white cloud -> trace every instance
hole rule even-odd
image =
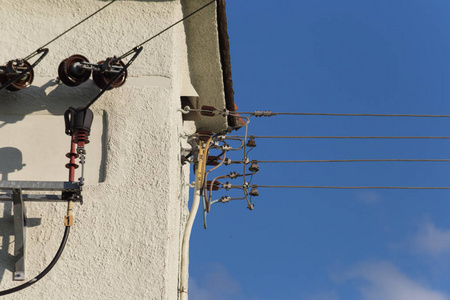
[[[382,199],[380,195],[375,192],[371,191],[359,191],[355,193],[355,199],[365,204],[375,204],[381,202]]]
[[[369,263],[361,264],[350,272],[349,273],[347,279],[363,279],[364,283],[359,288],[363,300],[449,300],[448,296],[440,292],[433,290],[422,283],[415,281],[399,271],[396,267],[389,263],[385,262],[380,262],[376,263]]]
[[[433,256],[437,256],[445,253],[450,251],[450,230],[445,230],[437,228],[433,223],[428,221],[422,225],[417,234],[413,237],[412,241],[414,246],[418,251],[426,253]]]
[[[195,300],[212,300],[247,299],[243,295],[240,284],[229,274],[225,267],[219,264],[212,263],[201,268],[203,272],[201,276],[197,278],[189,278],[189,289],[188,287],[189,298]]]

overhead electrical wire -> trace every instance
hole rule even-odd
[[[340,160],[254,160],[255,162],[260,163],[311,163],[334,162],[450,162],[450,159],[344,159]]]
[[[249,135],[248,138],[273,139],[450,139],[450,136],[259,136]],[[227,136],[226,139],[231,138],[244,138],[244,136],[238,136],[232,135],[234,136]]]
[[[259,185],[253,184],[255,185],[251,185],[251,187],[262,188],[288,188],[311,189],[394,189],[415,190],[450,190],[450,187],[409,187],[387,186],[302,186],[280,185]],[[233,188],[236,186],[232,186]]]
[[[39,48],[35,51],[31,53],[26,57],[25,56],[24,60],[27,60],[33,57],[37,54],[39,50],[47,46],[61,37],[75,28],[103,10],[118,0],[112,0],[111,2],[102,7],[98,10],[88,16],[68,29],[51,40]]]
[[[134,53],[134,55],[127,63],[109,82],[99,93],[99,94],[92,99],[84,108],[85,109],[89,108],[93,104],[107,91],[110,87],[127,69],[134,61],[143,49],[143,45],[157,37],[163,33],[167,31],[176,25],[186,20],[196,14],[216,1],[214,0],[204,5],[198,9],[192,12],[183,18],[172,24],[143,42],[139,44],[116,59],[118,61],[123,59]]]
[[[285,112],[268,112],[267,115],[264,115],[264,112],[258,113],[258,111],[254,112],[243,112],[237,111],[237,113],[242,114],[246,114],[258,117],[261,116],[269,116],[286,115],[309,116],[338,116],[361,117],[423,117],[450,118],[450,115],[443,115],[421,114],[380,114],[358,113],[317,113]]]
[[[186,20],[192,16],[196,14],[210,5],[216,2],[216,0],[213,0],[194,11],[189,14],[171,25],[167,27],[161,31],[144,41],[132,49],[120,56],[119,59],[122,59],[134,53],[134,49],[138,47],[142,47],[143,45],[157,37],[163,33],[167,31],[178,24]]]
[[[18,74],[9,79],[9,80],[0,86],[0,90],[8,86],[20,78],[26,73],[29,72],[48,54],[49,50],[45,47],[58,39],[78,26],[98,13],[118,0],[112,0],[112,1],[93,13],[60,34],[54,38],[31,53],[22,60],[27,61],[32,58],[41,53],[43,53],[40,58],[39,58],[31,65],[27,67]]]
[[[246,115],[258,117],[267,117],[283,115],[300,116],[337,116],[360,117],[408,117],[435,118],[450,118],[450,115],[421,114],[384,114],[362,113],[319,113],[297,112],[271,112],[270,110],[249,112],[235,111],[221,110],[210,107],[206,108],[194,109],[188,107],[184,108],[189,112],[195,112],[206,113],[203,115],[210,116],[219,116],[235,114],[240,114],[234,116],[239,117],[243,117],[239,115]]]

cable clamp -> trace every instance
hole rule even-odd
[[[223,188],[228,191],[228,190],[232,188],[232,185],[227,181],[226,183],[222,185]]]
[[[221,149],[224,151],[228,151],[232,150],[232,147],[230,145],[226,144],[225,143],[222,147],[221,145]]]
[[[269,117],[275,115],[269,110],[265,110],[264,112],[259,110],[257,111],[255,111],[254,114],[255,117]]]
[[[66,215],[64,219],[64,223],[66,227],[69,226],[73,226],[73,215]]]
[[[249,183],[248,182],[244,182],[243,187],[243,189],[247,190],[249,187]]]
[[[226,109],[224,109],[220,111],[220,114],[225,117],[230,115],[230,111]]]
[[[233,161],[229,158],[225,158],[224,160],[224,164],[227,166],[231,164],[232,162]]]
[[[231,199],[232,198],[228,196],[224,196],[220,198],[219,202],[224,203],[226,203],[230,201]]]
[[[248,164],[250,161],[248,157],[245,157],[242,162],[245,164]]]
[[[230,174],[228,175],[230,179],[235,179],[239,176],[237,172],[230,172]]]

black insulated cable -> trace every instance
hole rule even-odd
[[[118,0],[112,0],[112,1],[93,13],[82,20],[54,38],[42,46],[37,50],[29,54],[24,60],[27,60],[37,55],[39,50],[47,46],[64,35],[72,30],[92,17],[97,14],[104,9],[110,5],[117,1]]]
[[[216,2],[216,0],[213,0],[194,11],[189,14],[183,18],[169,26],[164,29],[138,45],[118,58],[119,60],[124,58],[132,54],[137,47],[141,47],[148,42],[152,40],[162,34],[178,24],[188,19],[210,5]]]
[[[32,279],[25,283],[10,289],[0,291],[0,296],[2,296],[14,293],[19,291],[32,285],[37,282],[50,272],[51,270],[55,265],[59,259],[64,250],[65,246],[67,242],[70,231],[70,226],[66,226],[65,229],[62,241],[61,242],[60,246],[56,254],[48,266],[38,275]]]
[[[450,136],[259,136],[249,135],[249,138],[274,139],[450,139]],[[225,139],[244,138],[244,136],[226,136]]]
[[[137,46],[132,50],[136,53],[121,70],[112,78],[106,86],[102,89],[98,95],[87,104],[84,108],[85,110],[87,109],[99,99],[111,86],[127,69],[134,61],[141,52],[144,49],[140,46]]]

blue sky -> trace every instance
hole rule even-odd
[[[259,197],[254,198],[255,210],[250,212],[242,201],[214,205],[208,217],[208,229],[204,231],[199,213],[191,236],[190,259],[190,296],[192,300],[265,299],[347,300],[439,300],[450,299],[450,249],[449,190],[375,190],[261,189]],[[434,0],[318,1],[229,1],[227,7],[235,98],[240,111],[269,110],[280,112],[450,114],[450,38],[450,2]],[[252,183],[274,185],[386,186],[449,186],[449,163],[405,162],[370,163],[260,164],[260,172],[254,176]],[[333,159],[446,159],[450,150],[450,140],[280,140],[258,139],[257,146],[249,155],[250,159],[267,160]],[[449,136],[450,120],[435,118],[386,118],[298,116],[281,116],[269,118],[251,118],[249,133],[255,135],[398,136]],[[239,169],[224,166],[213,173],[220,175]],[[213,198],[240,193],[217,191]],[[233,159],[242,159],[242,153],[235,153]]]

